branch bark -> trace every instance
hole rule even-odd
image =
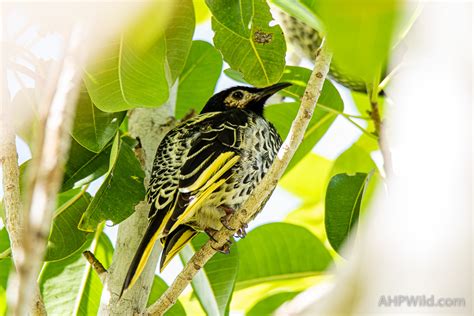
[[[119,301],[118,298],[124,279],[131,261],[145,231],[148,224],[148,218],[149,206],[146,201],[142,201],[135,208],[134,214],[120,224],[112,263],[108,272],[101,299],[100,315],[127,315],[140,314],[145,310],[161,248],[160,244],[156,243],[148,262],[136,284],[130,289],[126,291]],[[174,127],[174,121],[170,120],[174,113],[176,89],[170,91],[173,97],[164,105],[158,108],[148,109],[138,109],[132,110],[129,116],[129,131],[132,137],[139,138],[142,147],[137,149],[136,153],[145,171],[145,186],[148,182],[156,150],[161,140],[170,129]]]
[[[217,242],[211,241],[207,242],[189,261],[184,268],[164,294],[147,311],[146,315],[163,315],[177,301],[178,297],[191,281],[195,275],[216,252],[213,248],[217,249],[224,245],[230,236],[235,234],[236,230],[251,219],[270,196],[302,140],[305,132],[313,113],[328,71],[332,55],[327,49],[324,41],[317,54],[314,68],[308,83],[297,115],[292,124],[290,131],[269,171],[260,184],[238,211],[236,211],[229,221],[229,226],[236,228],[233,230],[222,229],[214,236]]]

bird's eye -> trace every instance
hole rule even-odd
[[[232,97],[237,100],[241,100],[243,97],[244,96],[242,92],[240,91],[236,91],[232,93]]]

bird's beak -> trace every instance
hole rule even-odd
[[[279,83],[278,83],[271,86],[260,89],[259,93],[258,94],[261,100],[263,98],[267,98],[270,96],[283,89],[292,85],[291,83],[283,82]]]

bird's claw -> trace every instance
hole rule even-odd
[[[217,248],[215,247],[211,244],[211,248],[214,249],[214,250],[224,254],[229,254],[230,252],[230,246],[232,242],[231,240],[228,240],[225,244],[220,247]]]

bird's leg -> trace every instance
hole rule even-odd
[[[225,214],[220,220],[223,226],[229,230],[234,230],[234,228],[230,227],[228,223],[231,215],[235,212],[235,210],[229,206],[223,204],[218,207],[223,210],[225,213]]]

